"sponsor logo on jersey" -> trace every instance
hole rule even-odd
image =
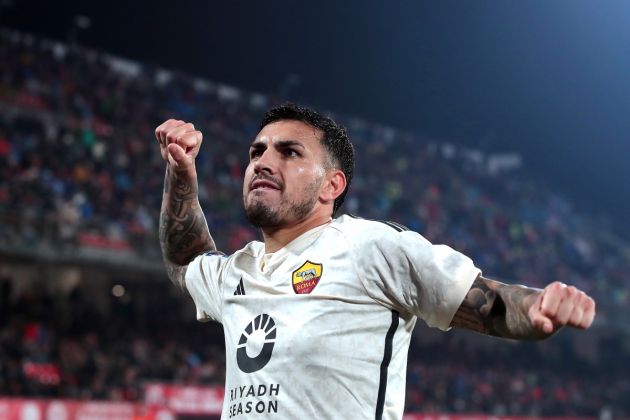
[[[292,282],[293,288],[296,294],[309,294],[317,285],[321,277],[323,270],[323,265],[316,263],[307,260],[303,265],[293,272],[292,277]]]
[[[280,393],[280,383],[270,383],[268,384],[257,384],[239,385],[229,389],[229,399],[230,403],[229,410],[229,418],[250,414],[278,414],[278,401]],[[228,398],[228,390],[226,390],[226,403]],[[250,415],[245,418],[250,418]]]
[[[276,335],[276,325],[274,319],[267,314],[263,313],[255,317],[246,327],[240,338],[237,348],[237,363],[240,370],[246,373],[250,373],[255,372],[263,368],[270,361],[275,343]]]

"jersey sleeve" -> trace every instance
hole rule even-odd
[[[399,232],[391,228],[385,228],[362,242],[355,250],[356,269],[368,293],[375,299],[395,308],[400,308],[421,318],[430,326],[448,330],[453,317],[463,301],[473,282],[481,272],[468,257],[445,245],[434,245],[416,232],[404,231]]]
[[[221,322],[222,316],[222,303],[223,275],[225,266],[227,265],[228,259],[224,254],[217,252],[209,252],[195,258],[188,266],[185,277],[186,287],[192,298],[196,307],[196,316],[199,321],[206,321],[213,320]]]

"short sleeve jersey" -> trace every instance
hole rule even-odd
[[[196,304],[198,320],[215,320],[223,324],[226,350],[226,382],[222,418],[315,419],[401,419],[403,415],[407,356],[412,331],[418,316],[431,326],[446,330],[474,280],[480,272],[469,258],[445,245],[433,245],[420,235],[395,224],[365,220],[345,215],[304,234],[270,256],[264,254],[264,243],[252,242],[230,256],[214,253],[199,256],[189,265],[186,275],[186,286]]]

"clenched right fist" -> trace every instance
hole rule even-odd
[[[180,120],[169,119],[155,129],[156,138],[160,144],[160,150],[162,158],[166,161],[170,169],[178,175],[186,175],[192,178],[196,176],[195,165],[195,159],[199,151],[203,137],[201,132],[195,129],[194,125]]]

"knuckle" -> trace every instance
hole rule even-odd
[[[542,306],[540,310],[540,313],[546,317],[555,316],[555,310],[554,312],[551,308],[544,306]]]
[[[158,127],[160,128],[163,130],[164,130],[168,127],[172,126],[172,125],[177,122],[173,119],[169,119],[165,121]]]
[[[558,281],[554,281],[547,287],[548,289],[555,292],[560,290],[563,288],[564,284]]]
[[[568,286],[563,289],[565,296],[569,298],[573,298],[578,297],[578,294],[579,290],[573,286]]]
[[[580,295],[582,305],[585,307],[588,307],[594,304],[594,302],[592,298],[585,294],[584,295]]]

